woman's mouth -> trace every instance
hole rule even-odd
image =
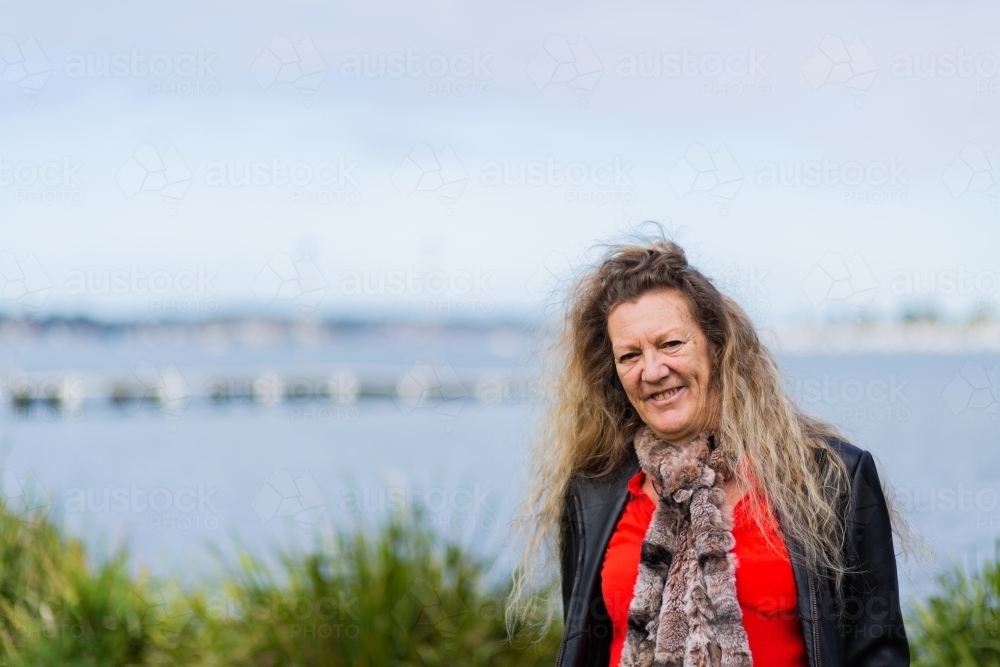
[[[662,391],[651,395],[648,400],[650,400],[659,402],[669,400],[673,398],[685,387],[679,386]]]

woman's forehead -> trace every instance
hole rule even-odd
[[[699,338],[704,335],[698,323],[691,315],[684,300],[676,303],[653,302],[649,303],[635,302],[621,304],[608,315],[607,330],[613,344],[630,345],[638,340],[676,336],[686,338]]]
[[[608,316],[608,324],[632,324],[642,322],[647,324],[668,327],[682,324],[687,326],[696,325],[687,300],[681,293],[675,290],[659,290],[651,292],[647,292],[632,300],[619,303],[610,310]]]

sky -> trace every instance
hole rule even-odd
[[[228,316],[485,320],[537,316],[558,290],[598,257],[602,246],[653,219],[688,251],[689,258],[759,319],[778,322],[897,318],[907,311],[930,310],[955,321],[997,315],[1000,284],[999,152],[1000,48],[994,29],[1000,8],[986,3],[835,3],[514,2],[348,3],[290,2],[58,3],[45,1],[7,6],[0,41],[0,312],[13,316],[85,316],[115,321]]]

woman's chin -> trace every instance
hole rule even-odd
[[[689,426],[692,420],[691,416],[685,406],[679,406],[674,405],[658,409],[654,408],[647,411],[646,417],[649,417],[646,421],[654,430],[668,432],[674,432],[683,430]]]
[[[674,443],[687,437],[690,430],[687,422],[667,421],[661,421],[653,419],[649,426],[658,437],[666,442]]]

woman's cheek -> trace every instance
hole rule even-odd
[[[628,372],[627,381],[630,393],[634,397],[639,395],[640,380],[641,374],[641,368],[635,367]]]

